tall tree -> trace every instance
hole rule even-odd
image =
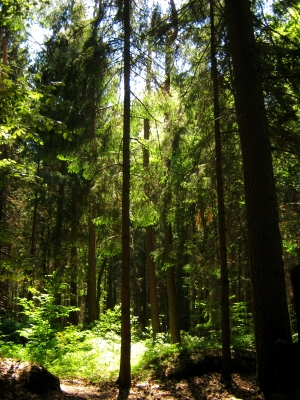
[[[130,361],[131,351],[130,307],[130,207],[130,124],[130,66],[131,62],[130,39],[130,26],[131,4],[131,0],[124,0],[122,14],[123,19],[124,39],[123,57],[124,59],[124,105],[123,128],[123,175],[122,198],[122,270],[121,293],[121,349],[120,368],[118,380],[118,384],[125,389],[129,389],[131,385],[131,365]]]
[[[229,288],[229,284],[227,264],[226,228],[225,215],[223,178],[222,165],[222,148],[221,141],[220,118],[219,91],[218,74],[216,54],[216,36],[215,29],[214,6],[214,1],[210,0],[210,14],[211,36],[211,73],[213,89],[214,119],[215,153],[215,162],[217,186],[218,212],[219,251],[221,271],[221,304],[222,348],[222,364],[221,379],[224,384],[231,386],[231,361],[230,338]]]
[[[153,338],[155,341],[156,335],[160,332],[159,309],[157,290],[156,268],[152,253],[154,250],[154,244],[153,225],[146,225],[146,264],[148,279],[149,294],[150,300],[151,318]],[[149,152],[148,145],[146,142],[143,151],[143,166],[145,170],[146,178],[146,182],[144,186],[145,194],[150,201],[151,193],[149,179]],[[151,92],[151,66],[152,62],[151,57],[150,43],[149,42],[148,54],[148,58],[146,62],[146,92],[149,96]],[[149,118],[144,118],[144,137],[145,141],[149,141],[150,137],[150,122]]]
[[[225,0],[225,6],[226,20],[231,51],[234,76],[235,100],[242,152],[249,245],[252,287],[254,320],[257,356],[257,372],[259,384],[267,399],[271,396],[274,386],[272,349],[275,342],[280,339],[290,343],[291,339],[282,255],[281,240],[278,222],[278,212],[267,119],[265,110],[259,61],[256,46],[250,4],[247,0]]]
[[[155,264],[152,253],[154,249],[153,225],[147,225],[146,228],[146,264],[148,276],[149,294],[150,300],[151,314],[151,318],[153,334],[153,339],[155,339],[158,332],[160,332],[159,311],[158,299],[157,292],[157,284]],[[143,165],[146,171],[146,174],[148,174],[149,164],[149,152],[148,148],[144,147],[143,150]],[[150,133],[150,125],[149,120],[147,117],[144,121],[144,139],[149,141]],[[145,192],[146,196],[150,197],[150,190],[149,183],[145,183]]]
[[[165,251],[167,266],[166,272],[168,300],[169,321],[171,336],[171,343],[181,343],[177,298],[175,268],[172,258],[173,242],[172,226],[168,219],[168,212],[171,201],[172,194],[170,185],[167,184],[164,201],[163,220],[164,229]],[[164,89],[166,96],[170,97],[171,79],[172,53],[172,47],[177,36],[178,30],[178,14],[173,0],[170,0],[170,4],[172,19],[171,31],[167,33],[166,39],[165,70],[165,78]],[[171,163],[169,159],[166,160],[167,173],[167,177],[170,178],[170,173]],[[166,112],[165,117],[167,127],[171,124],[168,114]]]

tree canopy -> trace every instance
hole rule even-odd
[[[278,338],[289,342],[297,332],[289,270],[300,262],[299,220],[300,216],[299,185],[299,86],[300,74],[299,3],[293,0],[275,1],[267,8],[263,2],[240,0],[198,0],[154,2],[109,1],[101,0],[95,2],[42,0],[26,3],[16,0],[0,1],[0,294],[1,320],[19,321],[28,302],[38,293],[49,293],[55,307],[71,307],[51,320],[51,328],[59,330],[70,324],[90,327],[121,303],[123,347],[119,384],[130,387],[130,321],[135,320],[141,335],[150,330],[154,340],[163,332],[170,332],[170,343],[180,343],[182,331],[200,337],[223,332],[224,378],[230,386],[230,344],[240,326],[235,317],[239,309],[248,332],[255,333],[259,383],[267,396],[274,390],[274,378],[264,374],[272,363],[272,347]],[[38,50],[31,45],[31,29],[44,28],[45,35]],[[250,320],[253,313],[255,330]]]

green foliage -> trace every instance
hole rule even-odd
[[[2,106],[0,112],[0,129],[2,134],[1,143],[11,144],[21,139],[31,140],[42,145],[43,143],[39,133],[45,130],[50,131],[63,132],[64,128],[63,124],[59,121],[49,118],[44,115],[45,110],[49,109],[52,103],[56,103],[57,99],[54,93],[61,84],[57,83],[45,86],[39,91],[32,88],[32,76],[24,72],[23,76],[16,79],[13,77],[5,77],[5,87],[1,90]],[[5,69],[6,74],[12,75],[11,67],[7,66]],[[37,75],[36,80],[40,77]]]
[[[121,305],[115,305],[114,309],[110,309],[106,310],[106,312],[101,314],[100,320],[93,323],[91,329],[94,334],[101,337],[106,339],[109,338],[114,337],[121,334]],[[137,321],[137,317],[131,315],[131,334],[132,340],[139,340],[141,334],[139,325]]]
[[[145,340],[144,344],[147,349],[141,357],[139,362],[133,370],[133,374],[139,376],[149,375],[157,377],[164,376],[165,372],[172,369],[174,371],[181,368],[181,360],[196,352],[203,352],[218,349],[220,348],[220,340],[218,343],[214,340],[208,337],[203,337],[193,336],[186,332],[181,331],[181,344],[170,344],[170,335],[167,333],[162,333],[158,334],[156,340],[149,339]]]
[[[58,350],[61,355],[71,352],[76,348],[77,351],[84,350],[82,351],[87,351],[91,350],[91,344],[88,344],[88,339],[94,336],[91,331],[87,330],[80,331],[76,326],[71,325],[64,328],[63,331],[58,332],[55,334],[56,342],[56,350]]]
[[[19,331],[18,331],[21,327],[20,323],[12,319],[5,317],[0,317],[0,339],[4,342],[10,342],[19,343],[21,342],[20,337]]]
[[[32,289],[35,294],[31,300],[24,298],[19,301],[22,308],[22,313],[25,317],[26,325],[19,331],[21,336],[22,336],[28,340],[27,347],[29,357],[34,361],[44,364],[47,360],[48,350],[57,347],[57,340],[55,334],[59,326],[57,323],[58,318],[68,316],[71,311],[76,309],[73,307],[67,307],[55,304],[55,296],[51,293],[41,293]]]
[[[104,336],[106,332],[110,332],[118,335],[121,331],[121,306],[119,305],[115,305],[114,309],[109,309],[104,313],[102,313],[100,317],[100,321],[96,321],[93,325],[92,330],[92,332],[100,336]]]
[[[99,321],[91,330],[82,330],[78,327],[68,326],[59,332],[53,332],[47,347],[47,356],[44,364],[51,372],[62,378],[71,378],[86,379],[97,382],[117,379],[118,374],[120,354],[120,336],[108,328],[108,320],[115,323],[119,310],[117,306],[116,312],[112,311],[107,318],[103,318],[104,324],[101,329]],[[220,335],[210,335],[200,337],[181,331],[182,344],[170,344],[170,333],[160,333],[154,342],[152,338],[132,343],[132,354],[131,359],[133,376],[139,379],[149,377],[159,378],[167,375],[184,373],[186,366],[190,366],[195,362],[201,362],[205,354],[209,354],[221,350]],[[34,359],[33,354],[41,359],[41,354],[35,352],[30,342],[25,347],[11,342],[0,342],[0,355],[6,357],[17,357],[23,360]],[[235,336],[233,348],[252,348],[249,334]],[[237,304],[236,319],[241,323],[239,315],[241,311],[241,306]],[[45,349],[38,340],[37,344],[41,351]],[[119,329],[116,324],[114,329]]]
[[[248,307],[245,302],[237,302],[232,305],[231,310],[231,330],[232,334],[231,341],[233,349],[246,348],[255,348],[254,336],[254,332],[252,315],[253,314],[247,311]]]
[[[8,342],[0,340],[0,357],[7,358],[11,358],[23,360],[27,360],[28,358],[27,351],[26,353],[26,348],[19,344],[15,344],[14,342],[10,341]]]

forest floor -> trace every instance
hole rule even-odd
[[[122,400],[158,399],[171,400],[206,400],[221,399],[226,400],[249,399],[264,399],[258,393],[258,389],[255,382],[255,376],[249,373],[237,374],[233,374],[233,384],[231,389],[224,389],[220,383],[220,374],[214,372],[208,373],[200,377],[192,377],[185,379],[178,380],[172,379],[161,382],[155,381],[133,382],[130,391],[120,390],[113,384],[108,383],[104,385],[96,386],[92,386],[64,381],[60,384],[63,391],[63,397],[56,399],[71,400],[106,399],[111,400],[115,399]]]
[[[107,382],[93,385],[89,382],[81,380],[60,380],[60,385],[61,391],[53,391],[38,395],[26,390],[25,387],[17,382],[8,386],[1,385],[4,378],[7,380],[12,371],[16,369],[15,365],[9,364],[3,360],[0,364],[0,399],[3,400],[97,400],[137,400],[146,399],[169,400],[211,400],[215,399],[232,400],[245,399],[258,400],[263,398],[259,393],[255,380],[255,374],[252,372],[245,372],[233,373],[232,378],[233,381],[231,389],[225,389],[220,382],[220,374],[216,372],[208,372],[198,376],[176,379],[151,380],[138,382],[134,381],[130,390],[120,390],[114,382]],[[18,370],[23,366],[18,363]]]

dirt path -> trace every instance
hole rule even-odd
[[[117,400],[139,400],[146,399],[169,400],[212,400],[216,399],[229,400],[255,400],[263,399],[258,393],[253,375],[245,374],[233,374],[233,387],[229,390],[224,389],[220,383],[220,375],[216,373],[210,373],[199,377],[195,377],[178,381],[174,380],[170,380],[165,382],[133,382],[132,387],[129,391],[121,391],[111,383],[91,386],[81,381],[61,381],[61,388],[63,392],[60,398],[72,400],[90,400],[94,399]]]

